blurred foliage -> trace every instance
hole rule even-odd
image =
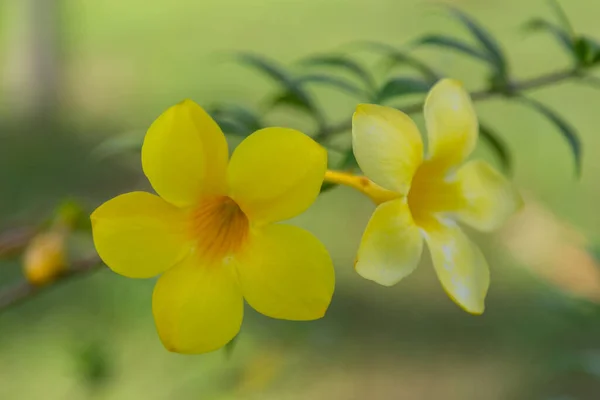
[[[549,2],[552,7],[558,22],[556,23],[543,18],[533,18],[525,24],[525,28],[530,31],[537,32],[543,32],[552,35],[567,52],[571,56],[576,67],[583,69],[591,67],[597,64],[600,60],[600,44],[596,39],[590,38],[584,35],[577,34],[574,30],[567,16],[561,7],[557,0],[550,0]]]
[[[112,357],[105,343],[98,341],[94,341],[81,346],[81,348],[75,350],[73,355],[75,371],[80,377],[83,383],[87,386],[90,391],[95,391],[101,388],[107,383],[113,374],[111,361]]]
[[[443,34],[427,34],[410,42],[406,48],[398,48],[384,43],[364,42],[348,45],[349,49],[367,49],[380,55],[380,63],[386,66],[383,76],[361,64],[351,51],[344,53],[321,53],[304,57],[289,68],[258,54],[238,53],[232,57],[235,62],[253,69],[273,82],[276,90],[265,96],[265,105],[260,112],[243,105],[231,103],[213,105],[208,109],[225,133],[242,137],[268,125],[268,114],[276,108],[286,107],[298,110],[314,120],[317,127],[312,136],[327,147],[333,136],[347,132],[350,128],[349,120],[337,122],[327,121],[327,113],[311,90],[311,87],[326,86],[336,89],[348,96],[363,102],[387,104],[402,98],[426,94],[435,81],[445,75],[411,54],[411,50],[425,46],[450,51],[482,61],[489,69],[488,85],[472,93],[475,101],[496,96],[528,105],[548,119],[566,140],[574,157],[576,175],[581,173],[582,146],[576,130],[566,119],[544,104],[523,94],[528,89],[553,84],[566,79],[589,80],[588,70],[600,64],[600,49],[594,40],[574,33],[565,14],[556,2],[551,2],[558,24],[538,17],[525,24],[527,31],[535,32],[542,31],[556,37],[574,59],[572,68],[565,71],[554,71],[548,75],[526,81],[516,81],[512,78],[510,64],[501,46],[489,31],[467,14],[454,7],[445,7],[448,13],[462,25],[472,38],[471,42]],[[511,172],[512,164],[510,152],[497,130],[483,121],[480,128],[481,137],[489,146],[506,172]],[[109,140],[98,149],[99,154],[113,154],[126,150],[139,150],[144,135],[137,131],[134,135],[122,135]],[[344,169],[356,167],[351,148],[333,150],[341,155],[331,168]],[[408,113],[417,113],[422,111],[422,101],[399,108]],[[412,74],[397,75],[392,68],[397,65],[406,66]],[[327,184],[323,190],[333,187]]]

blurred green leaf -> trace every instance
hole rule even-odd
[[[479,131],[482,139],[486,141],[496,155],[505,173],[512,174],[512,160],[508,149],[505,143],[495,131],[487,125],[480,121],[479,126]]]
[[[434,46],[449,49],[481,60],[489,64],[493,64],[493,60],[484,52],[458,39],[452,37],[436,34],[430,34],[419,38],[412,42],[412,46],[418,47],[423,46]]]
[[[574,37],[574,31],[570,22],[566,14],[562,8],[557,0],[548,0],[548,3],[555,13],[564,31],[566,31],[569,37]]]
[[[507,65],[503,52],[498,43],[492,35],[471,17],[457,8],[452,7],[448,7],[451,14],[463,23],[470,32],[478,41],[486,52],[501,75],[506,75]]]
[[[578,177],[581,175],[582,159],[582,151],[581,142],[575,129],[575,128],[545,105],[531,98],[522,96],[519,97],[524,104],[528,105],[550,120],[559,130],[568,143],[572,153],[573,153],[575,164],[575,172]]]
[[[312,108],[308,105],[300,98],[296,94],[292,92],[285,92],[277,94],[270,102],[270,105],[273,107],[284,105],[290,106],[294,108],[298,108],[303,110],[309,113],[312,113]]]
[[[589,64],[591,59],[593,58],[591,50],[588,42],[582,38],[576,38],[573,45],[573,53],[575,58],[580,65],[585,65]]]
[[[290,87],[294,85],[293,79],[289,73],[282,67],[278,65],[273,61],[267,59],[267,58],[249,53],[238,53],[236,56],[236,60],[240,63],[251,67],[264,74],[270,78],[286,87]]]
[[[98,342],[93,342],[80,349],[75,356],[79,374],[84,382],[92,389],[96,389],[105,384],[113,374],[111,363],[109,359],[109,355],[105,345]]]
[[[554,0],[549,0],[550,5],[555,12],[560,23],[560,25],[555,24],[540,18],[535,18],[526,24],[526,29],[537,31],[546,31],[552,34],[573,57],[578,67],[587,67],[600,62],[600,44],[595,39],[584,36],[576,36],[572,27],[566,15],[558,2]]]
[[[310,99],[295,91],[284,91],[274,96],[268,103],[270,108],[275,108],[281,106],[286,106],[304,111],[309,115],[315,118],[315,119],[320,126],[324,126],[324,119],[321,113],[314,103]]]
[[[376,83],[371,73],[357,62],[348,57],[339,55],[319,55],[310,57],[300,60],[299,64],[308,67],[328,67],[345,70],[355,76],[364,83],[366,88],[369,90],[374,90],[376,86]]]
[[[212,107],[209,111],[209,113],[222,129],[224,133],[242,136],[246,136],[263,127],[263,125],[259,115],[255,112],[247,108],[240,105],[230,104],[223,104]]]
[[[428,92],[431,87],[430,84],[420,79],[408,77],[395,77],[390,79],[385,83],[377,94],[375,102],[383,104],[386,100],[405,95]]]
[[[324,84],[338,89],[347,93],[354,96],[360,100],[364,100],[367,95],[365,91],[350,81],[340,77],[327,75],[323,74],[309,74],[297,78],[297,83],[301,85],[316,83]]]
[[[218,108],[218,112],[225,114],[242,123],[252,129],[257,130],[263,127],[260,117],[256,112],[245,107],[240,105],[232,104],[222,105]]]
[[[595,40],[595,39],[584,36],[582,36],[575,39],[574,46],[574,51],[579,62],[581,66],[590,66],[596,64],[600,61],[600,43]]]
[[[524,28],[528,31],[535,32],[545,31],[553,35],[559,42],[569,53],[574,54],[574,45],[573,40],[569,33],[553,23],[548,21],[541,18],[534,18],[525,24]]]
[[[226,116],[216,116],[212,118],[217,122],[217,123],[223,132],[227,134],[245,137],[255,131],[253,130],[239,121],[230,119]]]
[[[324,117],[314,102],[312,98],[297,82],[287,71],[273,62],[263,57],[247,53],[239,53],[237,57],[238,62],[256,69],[277,82],[284,88],[283,92],[275,96],[269,103],[269,107],[275,107],[281,105],[285,105],[303,110],[313,117],[319,125],[324,125]]]
[[[80,202],[71,198],[69,198],[62,201],[56,209],[54,219],[55,223],[63,224],[71,229],[77,230],[90,231],[91,229],[91,221],[88,213]]]
[[[400,65],[407,65],[413,68],[421,74],[426,81],[434,83],[442,77],[439,74],[426,64],[408,53],[400,50],[389,44],[370,41],[356,43],[356,46],[379,52],[385,54],[387,59],[388,69]]]

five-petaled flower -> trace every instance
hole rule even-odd
[[[154,317],[160,338],[167,349],[182,353],[201,353],[218,349],[230,341],[239,331],[243,315],[244,299],[256,310],[270,317],[293,320],[312,320],[322,317],[328,308],[334,289],[334,273],[331,260],[324,246],[310,233],[297,227],[275,223],[295,216],[306,210],[317,197],[325,174],[327,161],[326,151],[309,137],[293,129],[267,128],[253,133],[238,146],[229,160],[227,141],[219,127],[202,108],[189,99],[168,109],[149,127],[142,149],[142,164],[144,172],[158,196],[144,192],[134,192],[121,195],[101,205],[92,214],[94,244],[101,258],[113,271],[131,278],[147,278],[163,273],[155,287],[152,300]]]
[[[428,137],[428,156],[424,157],[423,145],[420,133],[414,122],[405,114],[392,108],[375,105],[359,105],[353,117],[352,133],[354,153],[361,169],[368,178],[383,189],[378,191],[375,200],[378,206],[369,222],[361,242],[355,267],[361,276],[386,286],[394,285],[414,270],[420,260],[424,240],[428,244],[437,275],[448,295],[465,310],[476,315],[484,312],[484,301],[489,285],[489,272],[487,263],[478,247],[468,239],[458,225],[458,221],[482,231],[489,231],[497,228],[521,206],[521,198],[505,178],[485,162],[473,161],[463,163],[475,147],[478,135],[478,122],[469,96],[460,83],[444,78],[432,88],[425,102],[424,114]]]

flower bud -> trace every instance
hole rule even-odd
[[[63,272],[66,266],[65,243],[65,236],[64,232],[51,231],[39,234],[31,240],[24,252],[23,263],[24,272],[27,279],[30,283],[39,286],[50,283]]]

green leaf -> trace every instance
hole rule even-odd
[[[492,149],[496,155],[505,173],[512,174],[512,159],[509,151],[505,143],[495,131],[488,126],[480,122],[479,125],[479,131],[482,139],[486,141],[487,143]]]
[[[269,100],[269,108],[275,108],[281,106],[287,106],[301,110],[314,117],[320,126],[324,125],[324,118],[318,109],[311,100],[307,101],[307,98],[295,91],[284,91],[274,96],[270,102]]]
[[[69,228],[69,230],[91,230],[91,222],[88,214],[80,202],[73,198],[69,198],[62,201],[55,211],[54,222],[56,224],[63,227]]]
[[[526,25],[531,30],[544,30],[553,34],[562,45],[574,58],[578,66],[582,67],[591,66],[600,60],[600,45],[593,39],[582,36],[576,36],[568,18],[559,3],[555,0],[548,0],[550,5],[553,9],[559,21],[559,25],[547,21],[543,19],[535,18]]]
[[[567,33],[569,37],[574,37],[574,31],[570,22],[566,14],[562,8],[557,0],[548,0],[550,7],[552,7],[562,27]]]
[[[227,134],[245,137],[255,131],[239,121],[231,119],[227,117],[223,116],[214,116],[213,118],[217,123],[223,132]]]
[[[240,63],[251,67],[262,73],[268,77],[286,87],[293,86],[293,80],[290,74],[285,69],[274,62],[263,57],[249,53],[240,53],[236,55],[236,60]]]
[[[376,83],[371,73],[357,62],[348,57],[339,55],[320,55],[307,58],[300,61],[300,65],[307,67],[328,67],[345,70],[356,77],[364,83],[366,88],[372,90],[376,87]]]
[[[576,132],[575,128],[545,105],[531,98],[521,96],[520,98],[523,103],[530,106],[551,121],[559,130],[568,143],[572,153],[573,153],[575,164],[575,172],[578,177],[581,176],[582,156],[582,149],[581,142]]]
[[[240,105],[230,104],[221,104],[210,109],[209,113],[222,129],[224,133],[242,136],[246,136],[255,131],[262,128],[263,125],[258,114],[251,110]]]
[[[256,112],[250,109],[240,105],[230,104],[232,105],[227,105],[221,106],[221,112],[222,112],[247,126],[253,130],[257,130],[263,127],[260,117]]]
[[[418,47],[423,46],[432,46],[444,48],[452,50],[469,56],[483,61],[489,64],[493,64],[493,60],[484,52],[458,39],[452,37],[436,34],[429,34],[431,35],[426,35],[412,42],[412,46]]]
[[[310,106],[309,106],[292,92],[283,92],[274,96],[272,100],[269,103],[271,107],[275,107],[284,105],[289,106],[293,108],[298,108],[303,110],[309,113],[313,112]]]
[[[594,65],[600,62],[600,43],[594,39],[583,37],[587,42],[590,49],[590,65]]]
[[[452,7],[448,7],[451,14],[463,23],[470,32],[478,41],[489,56],[496,68],[502,75],[506,75],[507,65],[503,52],[498,43],[493,36],[470,16],[456,8]]]
[[[387,100],[400,96],[419,93],[427,93],[431,87],[431,84],[419,79],[408,77],[393,77],[386,82],[382,87],[376,97],[376,103],[383,103]]]
[[[412,67],[419,72],[427,82],[433,84],[443,77],[428,66],[420,61],[416,59],[403,54],[401,52],[397,52],[389,55],[388,64],[390,68],[400,65],[404,64]]]
[[[572,38],[569,33],[562,29],[554,23],[547,21],[541,18],[534,18],[525,24],[524,28],[528,31],[535,32],[544,31],[549,33],[553,35],[559,42],[569,53],[574,54],[574,44]]]
[[[582,36],[575,39],[574,47],[574,51],[579,62],[581,66],[590,66],[596,64],[600,61],[600,44],[594,39],[584,36]]]
[[[78,374],[82,381],[91,388],[97,388],[108,383],[114,372],[113,369],[114,366],[111,360],[109,352],[106,345],[101,342],[91,342],[77,350],[74,355],[74,359]]]
[[[356,46],[379,52],[385,54],[387,57],[388,68],[392,68],[398,65],[406,65],[413,68],[422,75],[425,80],[433,84],[441,78],[441,75],[426,64],[408,53],[400,50],[389,44],[370,41],[356,43]]]
[[[284,88],[283,92],[275,97],[269,104],[272,107],[284,104],[292,107],[301,109],[305,111],[315,119],[319,125],[324,125],[324,118],[309,93],[304,90],[290,74],[281,67],[270,61],[262,57],[247,53],[241,53],[237,55],[237,60],[241,63],[256,69],[277,82]]]
[[[574,55],[577,61],[581,65],[588,65],[593,57],[589,44],[585,39],[581,38],[576,38],[574,44]]]
[[[362,89],[349,80],[340,77],[321,74],[310,74],[308,75],[300,76],[296,81],[299,85],[303,85],[317,83],[324,84],[336,88],[353,96],[354,96],[360,100],[364,99],[368,94]]]

